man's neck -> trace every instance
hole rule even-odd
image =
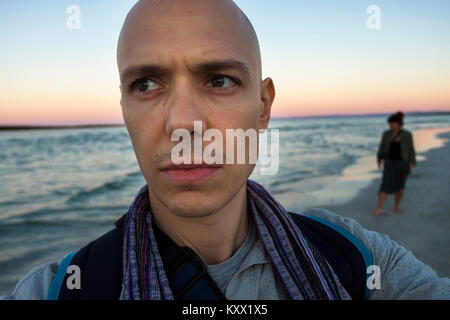
[[[247,210],[247,202],[246,183],[238,192],[226,205],[210,215],[203,217],[187,218],[178,216],[170,212],[164,207],[156,205],[151,201],[152,214],[161,229],[179,246],[185,246],[189,247],[196,252],[205,264],[211,265],[220,263],[230,258],[244,242],[249,230],[249,216]]]

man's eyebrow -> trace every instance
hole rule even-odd
[[[128,67],[121,73],[120,78],[121,82],[123,83],[127,81],[129,79],[134,79],[148,75],[155,76],[162,76],[166,75],[170,73],[170,70],[161,66],[153,64],[147,64],[143,65],[137,65]]]
[[[244,62],[232,59],[227,60],[215,60],[197,64],[193,66],[192,70],[196,73],[211,73],[218,72],[222,70],[236,70],[248,76],[250,75],[250,67]],[[121,82],[124,83],[130,79],[134,79],[148,75],[159,77],[168,75],[171,71],[168,69],[159,65],[153,64],[146,64],[142,65],[136,65],[128,67],[121,73],[120,78]]]
[[[236,60],[230,59],[232,60],[216,60],[210,61],[203,63],[197,65],[193,67],[194,72],[203,73],[212,73],[224,70],[234,69],[243,73],[250,76],[250,67],[246,63]]]

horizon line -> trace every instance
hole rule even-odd
[[[121,127],[125,125],[123,122],[118,123],[96,123],[62,124],[0,124],[0,131],[13,130],[42,129],[69,129],[94,128]],[[380,113],[360,113],[336,114],[314,115],[275,116],[270,119],[272,120],[306,119],[338,117],[354,117],[377,116],[385,116],[392,113],[387,112]],[[450,115],[450,111],[434,110],[436,111],[411,111],[403,112],[407,115]]]

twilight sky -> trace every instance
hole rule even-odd
[[[238,5],[245,11],[254,25],[260,40],[263,62],[263,75],[274,79],[277,90],[277,98],[273,107],[273,117],[394,112],[401,109],[405,111],[450,110],[450,0],[370,0],[276,0],[237,0]],[[123,20],[136,0],[57,0],[1,0],[0,5],[0,124],[61,124],[122,123],[119,101],[119,82],[115,60],[116,43]],[[70,30],[66,24],[69,15],[66,11],[70,5],[77,5],[81,10],[81,29]],[[379,6],[381,15],[381,29],[368,29],[366,22],[370,15],[365,10],[371,5]]]

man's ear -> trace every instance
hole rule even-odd
[[[261,106],[262,108],[259,120],[260,125],[260,129],[267,129],[270,119],[271,113],[271,109],[273,102],[275,98],[275,89],[274,84],[271,78],[267,78],[262,81],[261,90]]]

